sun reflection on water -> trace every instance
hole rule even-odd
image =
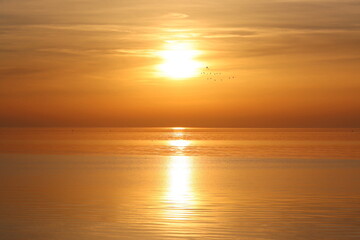
[[[182,135],[178,135],[185,129],[179,129],[173,134],[180,139],[168,141],[168,145],[172,147],[176,147],[178,151],[176,156],[170,156],[167,169],[168,174],[167,181],[167,188],[165,196],[165,202],[167,203],[167,207],[165,209],[165,218],[175,220],[184,220],[188,219],[192,212],[191,209],[194,204],[195,200],[192,184],[193,167],[192,164],[193,162],[191,156],[184,156],[183,154],[186,147],[190,145],[190,141],[182,139]]]
[[[171,156],[169,161],[168,172],[168,186],[166,196],[166,202],[170,205],[166,212],[167,218],[180,220],[185,219],[191,214],[191,210],[188,208],[193,204],[194,200],[194,196],[192,188],[192,161],[191,157],[185,156]]]
[[[184,127],[173,127],[170,129],[173,129],[175,131],[179,130],[183,130],[186,128]]]
[[[186,147],[190,145],[190,141],[181,139],[177,139],[179,140],[171,140],[168,142],[170,146],[175,147],[181,150],[185,149]],[[184,135],[180,134],[176,134],[175,136],[183,137],[182,136]]]
[[[171,156],[168,171],[169,175],[168,182],[169,182],[168,189],[168,200],[173,203],[182,205],[188,203],[191,198],[191,161],[190,157],[184,156]]]

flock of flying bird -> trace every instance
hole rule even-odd
[[[206,76],[206,80],[221,81],[225,80],[223,79],[229,79],[227,80],[234,79],[235,79],[235,76],[226,76],[224,75],[220,72],[215,72],[211,71],[209,67],[207,66],[201,73],[205,78]]]

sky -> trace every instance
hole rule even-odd
[[[221,0],[40,0],[0,0],[0,127],[42,127],[138,127],[157,126],[222,127],[360,127],[360,2],[356,0]]]

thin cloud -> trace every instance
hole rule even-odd
[[[182,13],[170,13],[163,15],[162,18],[171,19],[185,19],[189,17],[189,15]]]
[[[139,57],[154,57],[157,51],[158,50],[144,49],[116,49],[111,51],[111,52],[116,53],[118,53],[122,55],[127,55]]]

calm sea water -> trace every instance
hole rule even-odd
[[[102,128],[82,129],[0,129],[0,240],[39,240],[146,239],[274,239],[278,240],[301,239],[360,239],[360,129],[187,129],[175,128],[109,129]]]

